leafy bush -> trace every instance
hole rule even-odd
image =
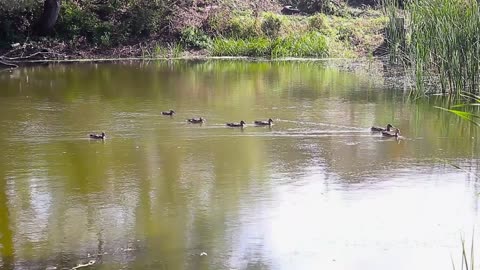
[[[282,26],[282,22],[280,18],[276,15],[271,13],[267,13],[265,16],[263,21],[261,25],[261,28],[264,34],[270,37],[277,37],[279,33]]]
[[[186,3],[177,3],[173,0],[88,0],[82,1],[64,0],[62,5],[54,33],[57,38],[70,41],[78,39],[82,39],[88,42],[105,46],[109,46],[134,39],[156,36],[167,30],[173,3],[177,5]],[[32,31],[34,23],[39,19],[42,12],[43,1],[37,0],[0,0],[0,40],[7,44],[25,39]]]
[[[111,46],[113,42],[114,28],[112,21],[102,21],[93,13],[72,2],[64,2],[56,27],[57,36],[67,40],[74,40],[81,37],[86,38],[87,41],[95,44],[99,44],[103,46]]]
[[[38,1],[26,0],[21,0],[17,1],[11,0],[0,1],[0,47],[7,47],[11,43],[24,40],[30,33],[36,18],[40,16],[42,9],[42,5]]]
[[[203,49],[208,48],[211,42],[210,38],[201,30],[197,28],[192,27],[188,27],[181,32],[181,43],[185,46],[189,48],[199,49]]]
[[[213,36],[218,35],[224,35],[226,32],[227,27],[231,21],[232,19],[231,11],[229,9],[225,8],[218,8],[209,14],[204,23],[202,28],[204,29],[206,33]]]
[[[141,0],[132,5],[126,6],[128,7],[122,19],[122,28],[128,32],[130,36],[145,37],[158,34],[168,23],[168,18],[166,15],[167,11],[165,7],[160,3],[162,1]]]
[[[56,25],[57,35],[61,38],[69,40],[78,37],[85,37],[87,41],[105,46],[109,46],[137,38],[143,38],[158,35],[165,27],[168,23],[167,8],[162,5],[162,1],[138,0],[140,1],[126,0],[119,0],[115,1],[98,1],[93,2],[87,1],[83,3],[70,1],[64,1],[59,19]]]
[[[257,30],[255,19],[251,16],[238,16],[231,19],[226,28],[224,35],[228,37],[237,38],[247,39],[259,36],[259,30]]]
[[[352,29],[344,26],[340,26],[338,29],[338,33],[337,35],[339,40],[344,41],[352,41],[355,37],[355,35]]]
[[[310,17],[308,21],[310,30],[318,31],[323,29],[324,27],[325,29],[324,15],[320,14],[315,14],[315,15]]]

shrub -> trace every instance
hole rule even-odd
[[[42,9],[42,5],[37,1],[31,1],[21,0],[17,1],[11,0],[0,1],[0,47],[6,47],[10,45],[10,43],[20,41],[26,38],[30,33],[36,18],[40,16]]]
[[[349,28],[344,26],[340,26],[338,29],[338,33],[337,35],[339,40],[344,41],[352,41],[355,37],[353,30]]]
[[[232,19],[231,11],[226,8],[219,8],[210,13],[207,18],[204,22],[202,28],[210,35],[216,36],[217,35],[225,35],[227,28],[229,24]]]
[[[261,28],[264,34],[270,37],[277,37],[280,31],[282,26],[282,22],[279,17],[279,16],[276,15],[271,13],[267,13],[265,16],[263,21],[261,25]]]
[[[111,22],[104,22],[98,19],[95,14],[87,10],[72,2],[64,2],[60,16],[56,26],[57,34],[64,39],[71,40],[80,37],[85,37],[90,42],[106,46],[110,46],[112,41],[111,39],[113,26]]]
[[[257,37],[259,36],[259,31],[257,30],[255,18],[248,16],[238,16],[231,19],[226,28],[224,35],[228,37],[234,38],[238,38],[247,39]]]
[[[153,35],[158,34],[163,27],[167,25],[167,19],[166,15],[167,11],[165,7],[160,4],[159,1],[142,0],[135,4],[129,6],[124,15],[122,28],[126,30],[130,36],[145,37]]]
[[[315,15],[310,17],[308,20],[308,22],[310,30],[317,31],[321,30],[325,27],[324,16],[325,15],[319,14],[315,14]]]
[[[208,48],[211,42],[210,38],[201,30],[197,28],[193,27],[189,27],[181,31],[181,43],[185,46],[189,48],[199,49],[203,49]]]
[[[66,39],[72,39],[78,36],[83,36],[92,41],[96,26],[100,21],[90,12],[86,11],[76,4],[72,2],[65,2],[62,7],[60,15],[55,28],[58,34]]]

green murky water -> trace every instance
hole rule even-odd
[[[409,103],[403,90],[385,88],[381,76],[340,70],[322,63],[300,62],[187,61],[177,62],[78,64],[26,68],[0,74],[0,269],[60,269],[86,265],[89,261],[96,269],[452,269],[451,258],[459,262],[461,235],[468,237],[479,223],[478,142],[478,130],[432,107],[438,102],[433,99]],[[387,139],[369,132],[369,126],[391,123],[401,129],[404,140]],[[237,122],[241,119],[250,124],[244,130],[225,127],[225,122]],[[89,140],[88,133],[106,131],[108,139],[104,141]],[[273,128],[251,126],[253,120],[275,120]],[[185,119],[201,116],[208,120],[204,125],[187,124]],[[175,117],[162,116],[161,111],[175,109]]]

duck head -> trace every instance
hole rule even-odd
[[[394,127],[390,124],[387,124],[386,129],[388,131],[389,131]]]
[[[246,123],[242,120],[241,119],[240,123],[243,127]]]
[[[272,124],[274,122],[270,117],[268,120],[269,124]]]

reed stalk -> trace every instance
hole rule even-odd
[[[474,93],[479,93],[480,35],[480,13],[479,6],[476,0],[411,0],[401,13],[396,0],[384,0],[384,10],[390,21],[387,27],[387,38],[394,58],[398,56],[398,44],[400,39],[398,27],[395,23],[400,13],[408,19],[407,26],[408,31],[405,35],[404,40],[408,40],[404,52],[415,75],[417,91],[423,92],[425,88],[425,83],[433,81],[438,87],[432,91],[448,94],[458,94],[463,92]]]

